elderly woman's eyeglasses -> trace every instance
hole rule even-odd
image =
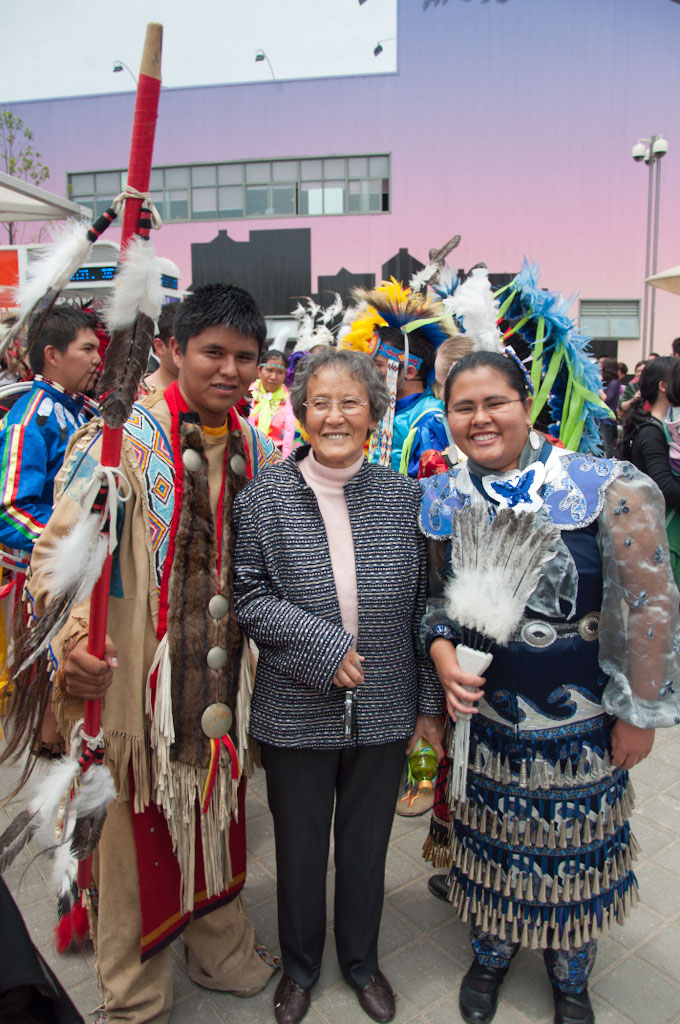
[[[336,401],[321,397],[315,398],[303,403],[304,407],[310,412],[320,415],[326,415],[336,406],[343,415],[350,416],[360,413],[361,409],[367,405],[368,401],[359,399],[355,397],[347,397]]]
[[[465,401],[457,403],[449,408],[449,412],[457,416],[464,417],[472,417],[480,407],[487,414],[495,414],[507,412],[510,405],[516,402],[524,402],[525,399],[488,398],[477,404]]]

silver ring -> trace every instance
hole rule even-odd
[[[540,648],[549,646],[555,642],[558,636],[557,631],[550,623],[538,620],[533,620],[525,624],[521,631],[521,639],[526,643],[531,646]]]

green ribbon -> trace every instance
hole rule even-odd
[[[554,351],[539,390],[535,397],[531,411],[531,424],[533,425],[540,414],[548,398],[564,358],[564,346],[559,344]]]

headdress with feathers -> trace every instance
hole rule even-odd
[[[298,333],[294,353],[303,352],[308,352],[317,345],[336,346],[335,332],[342,324],[343,303],[339,293],[332,293],[335,297],[332,303],[325,307],[321,306],[308,296],[303,299],[306,306],[299,302],[292,314],[299,322]]]
[[[397,329],[405,335],[416,330],[436,351],[443,341],[458,334],[455,324],[440,303],[429,300],[420,292],[407,287],[392,278],[372,290],[356,289],[352,293],[357,302],[350,324],[350,328],[341,341],[341,347],[375,354],[379,343],[379,328],[387,326]],[[428,384],[434,379],[432,370],[428,376]]]

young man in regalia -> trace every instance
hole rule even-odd
[[[279,458],[273,445],[236,413],[234,407],[254,379],[267,328],[253,297],[236,286],[209,285],[199,288],[182,303],[174,324],[172,342],[179,380],[135,405],[124,429],[121,494],[118,515],[119,542],[113,561],[105,661],[87,654],[89,604],[76,605],[51,648],[58,667],[55,678],[58,714],[64,735],[81,715],[83,699],[101,699],[106,760],[116,783],[119,799],[111,805],[94,858],[91,918],[108,1021],[134,1024],[168,1022],[172,1006],[171,940],[183,933],[189,976],[205,987],[250,997],[266,985],[276,966],[256,944],[239,897],[246,874],[244,784],[254,756],[247,735],[252,679],[250,653],[233,614],[231,509],[234,498],[252,476]],[[63,490],[50,523],[34,552],[29,588],[36,616],[42,615],[50,600],[49,554],[55,540],[70,529],[78,514],[78,498],[101,454],[98,422],[81,430],[65,461]]]

